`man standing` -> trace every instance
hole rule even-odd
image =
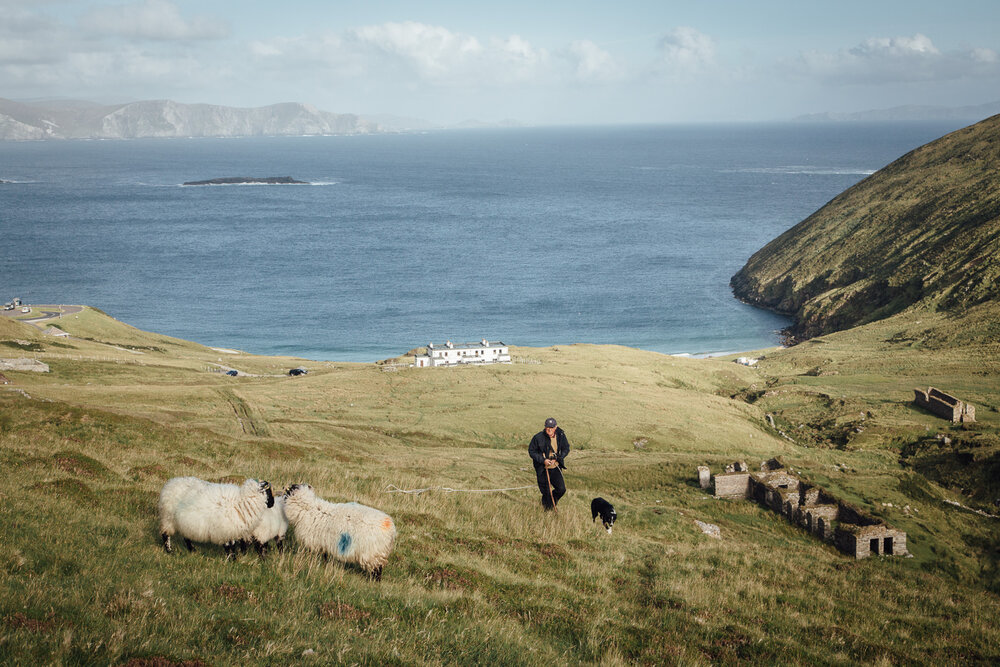
[[[529,444],[528,453],[532,459],[541,496],[542,504],[546,511],[553,510],[561,497],[566,493],[566,489],[561,469],[565,469],[564,460],[569,453],[569,443],[564,431],[558,427],[555,419],[551,417],[545,420],[544,429],[535,435]]]

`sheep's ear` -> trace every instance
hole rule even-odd
[[[271,486],[269,482],[265,481],[261,481],[260,484],[260,490],[263,491],[271,488]]]
[[[299,485],[297,484],[293,484],[285,488],[284,493],[285,496],[288,496],[295,492],[299,487]]]

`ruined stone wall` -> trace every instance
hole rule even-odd
[[[723,498],[749,498],[749,491],[750,477],[749,473],[723,473],[714,476],[715,496]]]
[[[905,532],[897,529],[887,529],[887,536],[893,536],[892,553],[887,555],[904,556],[908,555],[907,542],[907,536]]]
[[[838,549],[845,553],[858,559],[880,555],[904,556],[908,554],[905,532],[882,525],[859,527],[851,526],[836,529],[835,542]]]
[[[783,468],[775,469],[767,461],[760,472],[727,472],[714,476],[715,496],[723,498],[744,498],[753,500],[786,518],[791,523],[801,527],[820,539],[833,543],[841,551],[856,558],[864,558],[873,555],[907,555],[906,534],[887,525],[850,504],[837,499],[818,486],[804,482]],[[700,467],[699,478],[704,478]]]
[[[698,466],[699,482],[700,488],[704,489],[708,489],[711,485],[711,474],[710,469],[706,466]]]
[[[914,389],[915,396],[914,401],[917,405],[926,409],[939,416],[949,419],[954,423],[967,423],[975,421],[975,408],[953,396],[934,388],[930,387],[926,392],[921,389]]]
[[[812,531],[814,535],[826,542],[830,542],[833,541],[834,531],[832,520],[822,517],[816,519],[814,531]]]
[[[0,360],[0,370],[22,371],[41,372],[49,372],[49,366],[46,364],[35,359],[23,358],[5,358]]]
[[[802,498],[801,504],[805,506],[826,505],[833,505],[837,504],[837,499],[827,493],[820,487],[802,482],[800,489],[800,494]]]
[[[859,555],[858,548],[858,539],[856,535],[846,530],[838,528],[835,532],[834,539],[834,544],[838,550],[849,556],[857,558],[863,558],[869,555],[867,548],[865,550],[863,555]]]
[[[881,521],[870,516],[848,503],[840,501],[838,504],[838,520],[844,523],[853,524],[859,526],[869,526],[881,524]]]
[[[803,484],[803,487],[800,492],[802,499],[802,504],[807,506],[816,505],[819,501],[820,489],[817,487],[813,487]]]
[[[832,522],[838,520],[838,507],[835,505],[815,505],[817,506],[802,507],[800,510],[800,525],[809,532],[822,539],[829,541],[832,537],[833,532],[832,527]]]

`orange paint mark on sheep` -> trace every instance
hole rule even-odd
[[[386,517],[382,523],[382,529],[387,531],[393,528],[393,523],[391,517]]]

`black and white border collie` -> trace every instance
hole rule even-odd
[[[607,530],[608,534],[612,534],[612,528],[616,519],[616,512],[613,506],[607,501],[602,498],[598,497],[593,499],[591,503],[592,522],[600,515],[604,528]]]

